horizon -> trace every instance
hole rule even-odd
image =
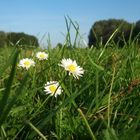
[[[108,3],[103,0],[92,0],[84,1],[86,0],[81,0],[73,1],[75,0],[68,1],[60,0],[62,1],[50,0],[42,0],[38,1],[30,0],[17,0],[9,1],[11,0],[6,0],[1,2],[0,17],[0,30],[7,32],[23,32],[32,35],[36,36],[39,40],[46,34],[46,36],[43,41],[44,44],[47,45],[45,40],[47,40],[48,36],[49,35],[50,35],[50,39],[52,44],[52,46],[54,46],[58,43],[64,43],[65,36],[66,32],[66,28],[65,17],[66,16],[68,15],[74,22],[76,21],[79,25],[80,29],[80,33],[86,41],[88,40],[88,36],[90,29],[95,22],[99,20],[114,19],[123,19],[131,23],[134,22],[138,21],[140,19],[139,15],[140,11],[139,9],[140,1],[138,0],[132,0],[134,1],[128,0],[124,1],[118,0],[119,1],[108,0]],[[72,30],[72,37],[74,37],[74,33]]]

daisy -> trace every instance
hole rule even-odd
[[[44,88],[45,88],[44,92],[45,90],[46,94],[50,94],[52,96],[58,97],[56,96],[59,95],[62,93],[62,90],[58,82],[56,81],[51,81],[46,83]]]
[[[38,52],[36,55],[36,57],[40,60],[47,60],[48,58],[48,54],[44,52]]]
[[[65,70],[69,72],[69,76],[71,73],[74,77],[75,78],[79,79],[79,77],[81,77],[84,73],[83,67],[82,69],[80,66],[79,67],[74,59],[74,61],[69,58],[67,59],[66,60],[65,58],[61,60],[61,64],[58,65],[61,66],[65,69]]]
[[[21,67],[25,68],[27,71],[31,66],[35,66],[35,62],[31,59],[27,58],[23,58],[25,59],[20,60],[18,66]]]

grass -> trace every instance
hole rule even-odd
[[[1,139],[7,139],[11,140],[22,139],[56,139],[60,140],[67,139],[92,139],[96,140],[101,139],[109,140],[116,139],[132,139],[136,140],[140,138],[139,130],[140,124],[139,102],[140,98],[139,92],[140,90],[140,75],[139,71],[140,67],[140,59],[139,48],[133,46],[129,46],[121,49],[115,48],[99,49],[91,48],[56,48],[48,50],[44,50],[49,54],[49,60],[42,62],[37,61],[34,54],[39,51],[38,49],[30,50],[21,50],[8,48],[2,49],[1,53],[3,56],[0,65],[1,69],[0,90],[0,98],[1,108],[0,125]],[[62,68],[58,66],[62,58],[70,58],[77,61],[78,64],[85,69],[84,76],[77,80],[70,76],[65,77],[66,73]],[[51,80],[55,80],[62,81],[63,94],[56,98],[44,94],[44,84]],[[19,68],[16,65],[20,59],[25,57],[33,58],[36,62],[36,66],[27,71]],[[102,50],[104,51],[101,57]]]
[[[120,49],[114,45],[114,47],[106,47],[112,45],[111,38],[110,38],[105,46],[98,49],[94,48],[84,48],[78,47],[77,42],[79,31],[79,26],[70,20],[70,25],[66,17],[66,24],[68,32],[66,36],[65,47],[59,48],[51,48],[50,42],[48,42],[49,46],[48,49],[44,49],[39,48],[35,49],[24,49],[16,47],[10,47],[0,48],[0,139],[5,140],[64,140],[85,140],[89,139],[98,140],[128,140],[126,139],[136,140],[140,140],[140,135],[139,131],[140,127],[140,110],[139,112],[140,104],[139,105],[140,97],[140,50],[135,42],[131,41],[125,47]],[[58,65],[63,58],[70,58],[76,61],[85,71],[84,75],[78,80],[67,74],[64,69],[59,66]],[[44,86],[47,81],[60,81],[63,92],[61,95],[56,98],[45,94],[44,90]],[[19,60],[26,57],[34,59],[36,63],[34,67],[30,68],[28,71],[18,67]],[[35,55],[40,50],[49,53],[49,59],[41,62],[36,59]],[[72,44],[70,33],[70,28],[73,24],[76,34],[74,41],[74,44]]]

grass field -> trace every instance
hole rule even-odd
[[[133,44],[129,44],[128,46],[120,49],[116,48],[98,49],[94,48],[56,48],[43,50],[39,49],[26,49],[8,48],[10,47],[0,49],[0,139],[3,140],[68,140],[91,140],[89,139],[98,140],[140,140],[140,49]],[[63,58],[69,58],[76,61],[78,65],[84,69],[84,75],[78,79],[77,79],[67,73],[64,68],[58,65]],[[60,85],[62,88],[62,94],[56,97],[48,95],[44,92],[44,86],[49,81],[59,81]],[[18,66],[19,61],[24,58],[32,58],[35,62],[35,66],[26,70]],[[49,55],[48,60],[39,61],[35,56],[38,51],[45,51]]]

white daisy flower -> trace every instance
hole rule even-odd
[[[35,62],[31,59],[27,58],[23,58],[25,59],[20,60],[18,66],[21,67],[22,67],[28,70],[31,66],[35,66]]]
[[[65,58],[61,60],[61,64],[58,65],[61,66],[65,69],[65,70],[69,72],[69,76],[71,73],[74,77],[75,78],[79,79],[79,77],[81,77],[84,73],[83,67],[82,69],[80,66],[79,67],[74,59],[74,61],[69,58],[67,59],[66,60]]]
[[[48,58],[48,54],[44,52],[38,52],[36,55],[36,57],[40,60],[47,60]]]
[[[52,96],[58,97],[56,96],[59,95],[63,92],[62,91],[61,87],[57,81],[51,81],[46,83],[44,88],[45,88],[44,92],[45,90],[46,94],[50,94]]]

